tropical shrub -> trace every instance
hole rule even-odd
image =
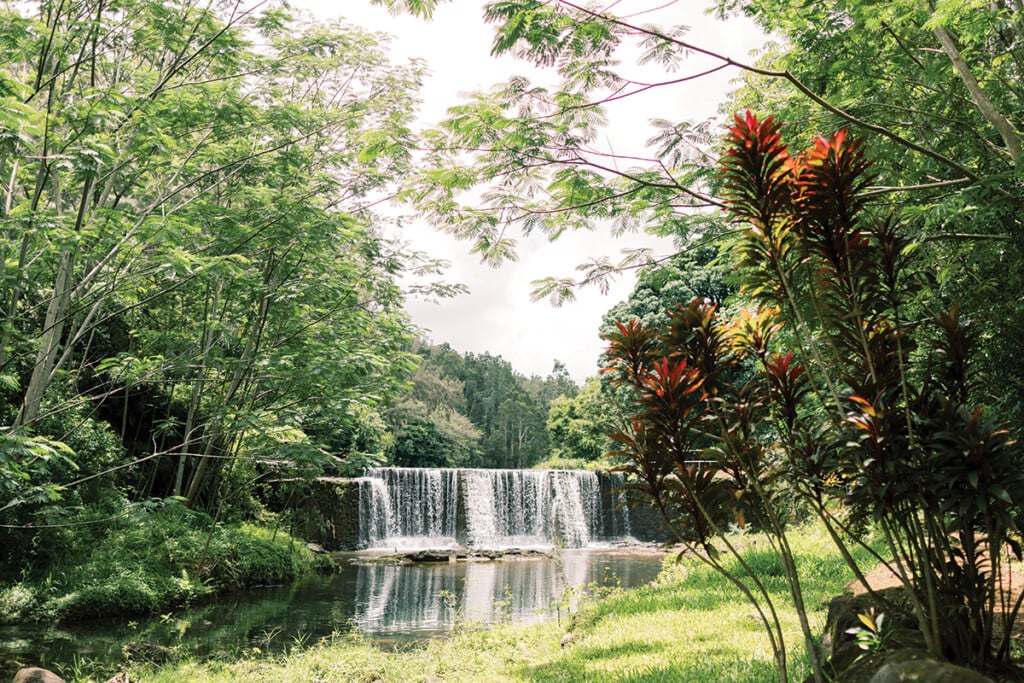
[[[724,321],[710,302],[694,300],[658,329],[633,321],[621,322],[608,338],[611,377],[634,390],[633,429],[614,436],[637,484],[666,514],[670,527],[713,565],[734,575],[734,584],[762,606],[784,680],[785,649],[773,610],[755,570],[722,566],[712,540],[720,535],[723,509],[751,516],[769,533],[798,611],[803,611],[800,578],[785,535],[795,499],[812,508],[822,519],[856,576],[864,578],[847,545],[874,527],[884,537],[891,569],[901,578],[930,651],[979,670],[1009,661],[1009,636],[1019,608],[1003,590],[1007,570],[1004,547],[1019,552],[1016,511],[1024,497],[1019,448],[1006,429],[991,422],[978,402],[971,354],[977,335],[960,309],[930,310],[927,286],[897,215],[875,215],[870,206],[871,165],[860,141],[840,131],[791,156],[773,118],[761,120],[749,113],[737,117],[727,136],[721,174],[732,218],[741,225],[734,246],[752,308]],[[740,364],[756,363],[755,374],[734,372]],[[804,634],[814,659],[813,637],[804,621]],[[818,680],[824,675],[819,662],[813,662]]]

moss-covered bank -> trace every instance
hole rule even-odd
[[[26,572],[21,579],[0,585],[0,623],[22,623],[30,621],[55,621],[107,616],[161,613],[169,608],[220,592],[258,585],[283,583],[310,573],[327,559],[318,557],[286,533],[246,523],[217,525],[206,515],[173,503],[150,509],[135,509],[110,526],[107,532],[91,541],[80,535],[77,542],[50,554],[56,559],[43,576]]]

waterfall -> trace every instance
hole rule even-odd
[[[596,474],[592,472],[555,471],[551,473],[553,491],[553,511],[555,518],[555,527],[560,533],[559,541],[566,547],[585,547],[590,541],[596,527],[601,525],[600,512],[600,489]]]
[[[376,477],[363,477],[358,479],[359,491],[359,541],[361,547],[372,547],[378,539],[385,539],[388,535],[388,525],[393,515],[391,510],[390,497],[384,480]]]
[[[360,486],[360,526],[361,546],[371,548],[440,548],[454,546],[456,542],[457,486],[456,470],[447,469],[391,468],[367,468],[362,479],[370,481],[366,486]]]
[[[600,475],[594,472],[559,470],[479,470],[396,468],[367,468],[359,487],[360,546],[364,548],[429,549],[451,548],[461,544],[474,549],[548,548],[556,544],[572,549],[630,537],[628,515],[615,490],[622,485],[622,474]]]
[[[599,537],[606,539],[627,538],[633,537],[628,511],[627,496],[625,490],[625,476],[620,472],[612,472],[599,481],[601,488],[600,495],[603,504],[609,512],[600,516],[602,524],[596,531]]]
[[[551,545],[551,497],[547,472],[520,470],[465,470],[464,474],[467,542],[470,547],[491,549],[544,547]]]

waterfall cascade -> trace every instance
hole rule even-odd
[[[363,548],[434,549],[464,546],[476,549],[542,548],[557,544],[573,549],[628,538],[630,534],[628,512],[618,492],[623,480],[620,474],[599,475],[593,472],[560,470],[476,470],[397,468],[368,468],[359,482],[360,544]]]
[[[456,542],[457,496],[457,469],[368,468],[360,481],[359,500],[360,522],[360,543],[365,547],[433,548],[454,546]]]

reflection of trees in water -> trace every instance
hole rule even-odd
[[[71,664],[77,656],[112,663],[120,661],[124,644],[134,641],[161,645],[173,648],[180,653],[202,656],[221,651],[233,654],[257,647],[264,651],[279,651],[291,644],[290,637],[299,631],[289,615],[295,602],[302,600],[303,585],[293,585],[222,596],[216,600],[178,608],[154,617],[92,620],[60,625],[21,625],[0,629],[0,651],[31,657],[44,652],[48,663]],[[16,629],[17,639],[8,638],[7,629]]]
[[[544,558],[515,561],[401,566],[379,565],[344,567],[338,573],[295,584],[237,593],[216,600],[177,609],[166,615],[129,620],[84,622],[54,627],[49,625],[0,627],[0,652],[13,653],[26,662],[44,651],[49,664],[71,664],[77,655],[113,664],[120,660],[122,645],[134,641],[163,645],[200,658],[220,651],[234,656],[258,647],[262,653],[279,652],[299,642],[311,643],[355,626],[371,636],[425,637],[452,627],[457,613],[445,604],[444,594],[451,594],[460,619],[483,623],[501,620],[536,621],[552,614],[567,588],[606,580],[610,570],[627,586],[644,584],[656,576],[660,563],[659,557],[629,558],[591,552],[561,551],[557,561]]]
[[[444,592],[459,595],[463,578],[458,576],[457,567],[441,566],[409,566],[383,565],[360,567],[357,581],[355,622],[362,630],[372,633],[392,633],[413,630],[429,630],[450,627],[454,620],[454,614],[444,604],[441,596]]]
[[[454,596],[460,619],[487,624],[499,620],[535,621],[550,612],[568,588],[583,586],[593,581],[629,585],[629,563],[640,561],[621,558],[611,564],[595,560],[601,556],[590,553],[561,553],[558,562],[546,559],[423,566],[371,566],[359,568],[355,622],[363,630],[373,633],[396,633],[450,628],[455,622],[457,614],[445,604],[445,596]],[[647,560],[647,574],[636,583],[646,583],[656,575],[659,562]],[[608,567],[615,574],[626,573],[628,577],[608,576]]]

